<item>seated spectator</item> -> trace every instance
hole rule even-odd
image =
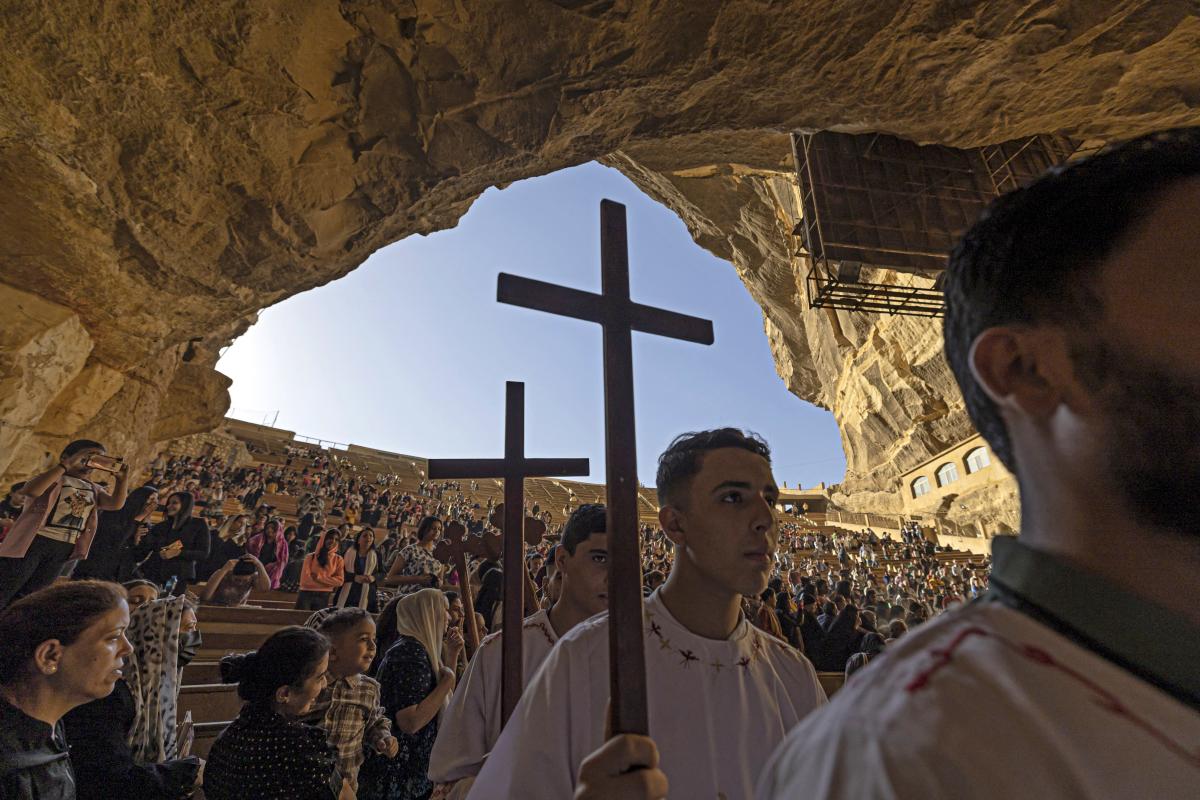
[[[237,559],[231,559],[211,576],[200,596],[200,603],[229,607],[236,607],[245,605],[252,590],[265,591],[271,589],[270,578],[265,568],[254,555],[248,553]]]
[[[384,581],[386,587],[396,587],[399,594],[410,594],[424,587],[436,588],[441,582],[446,568],[433,555],[433,549],[442,536],[442,521],[434,515],[423,518],[417,529],[416,542],[403,548],[397,556]]]
[[[883,637],[876,633],[868,633],[863,636],[858,648],[859,652],[851,655],[846,664],[845,671],[845,676],[848,681],[852,675],[884,651],[885,643]]]
[[[201,760],[192,756],[179,758],[176,737],[176,700],[183,666],[193,658],[200,643],[196,613],[190,601],[181,596],[145,603],[131,613],[127,636],[133,648],[111,694],[68,711],[63,720],[71,750],[71,762],[76,774],[78,800],[108,800],[122,796],[150,800],[173,800],[190,796],[197,785]]]
[[[203,786],[206,800],[244,800],[248,798],[294,798],[298,800],[353,800],[354,794],[337,769],[336,758],[323,730],[300,722],[325,686],[330,642],[320,632],[292,625],[276,632],[255,652],[224,657],[221,662],[222,681],[238,683],[238,694],[246,703],[232,724],[213,743],[204,773]]]
[[[289,558],[289,547],[282,535],[282,523],[277,519],[270,519],[266,524],[262,533],[255,535],[247,542],[246,549],[247,553],[256,556],[258,560],[266,570],[270,578],[270,588],[278,589],[282,574]]]
[[[891,642],[903,636],[908,630],[906,623],[901,619],[893,619],[888,626],[889,637],[888,641]]]
[[[25,496],[21,492],[25,482],[18,482],[12,486],[9,492],[0,503],[0,519],[9,519],[14,520],[19,517],[25,500]]]
[[[87,558],[97,528],[99,511],[121,509],[126,499],[127,465],[121,463],[112,494],[91,480],[93,458],[103,456],[104,448],[100,443],[89,440],[76,440],[65,446],[58,463],[26,482],[19,491],[25,498],[21,514],[0,543],[0,610],[16,599],[50,584],[62,571],[67,561]]]
[[[72,576],[81,579],[93,579],[123,582],[131,578],[137,565],[134,549],[139,541],[138,532],[158,507],[158,492],[156,487],[148,484],[130,492],[122,508],[115,511],[101,511],[95,536],[88,557],[78,562]]]
[[[245,546],[249,536],[250,518],[242,513],[229,518],[223,522],[215,532],[210,531],[210,554],[198,568],[197,579],[207,581],[211,575],[229,561],[239,558],[246,553]]]
[[[383,657],[376,678],[382,687],[382,701],[388,717],[396,723],[400,745],[398,754],[392,759],[378,753],[369,756],[360,770],[358,800],[417,800],[428,797],[434,787],[428,777],[429,759],[438,729],[437,716],[456,683],[453,670],[442,664],[442,646],[449,619],[448,602],[444,594],[437,589],[426,589],[400,598],[394,607],[397,638]]]
[[[300,589],[295,607],[299,610],[319,610],[331,606],[331,593],[342,586],[345,580],[344,559],[338,552],[341,542],[340,534],[337,529],[331,528],[319,537],[316,546],[316,551],[305,556],[301,572]]]
[[[343,557],[345,580],[334,604],[340,607],[356,607],[365,608],[374,614],[378,610],[376,572],[378,565],[378,556],[374,548],[374,531],[367,527],[359,533],[352,546],[347,549]]]
[[[483,619],[488,631],[494,633],[502,628],[503,590],[503,571],[499,568],[494,566],[483,573],[478,583],[472,586],[478,586],[476,599],[474,607]]]
[[[644,582],[644,594],[648,596],[663,585],[666,579],[662,571],[655,569],[646,574]]]
[[[0,771],[0,796],[8,800],[52,800],[74,798],[76,782],[61,718],[73,708],[107,696],[122,673],[123,660],[132,649],[124,634],[130,619],[124,591],[118,584],[95,581],[76,581],[46,588],[22,598],[0,613],[0,738],[0,761],[15,765]]]
[[[845,668],[846,663],[852,654],[858,651],[858,646],[862,638],[862,633],[859,629],[859,610],[852,604],[846,604],[833,620],[821,643],[812,655],[813,664],[818,670],[842,672]]]
[[[127,602],[131,611],[144,604],[158,599],[161,588],[151,581],[143,579],[134,579],[123,584],[127,594]]]
[[[204,521],[193,516],[193,496],[187,492],[174,492],[167,498],[165,518],[153,527],[138,548],[139,555],[149,555],[142,567],[143,576],[165,587],[174,578],[172,594],[183,594],[191,581],[195,579],[197,565],[208,557],[210,544],[208,528]]]

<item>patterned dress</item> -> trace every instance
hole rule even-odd
[[[263,704],[247,704],[228,728],[214,743],[205,767],[203,789],[207,800],[335,800],[341,787],[341,777],[336,767],[336,752],[326,741],[326,734],[322,729],[291,721]]]
[[[358,800],[427,800],[434,786],[428,777],[429,760],[438,730],[438,718],[434,718],[412,736],[399,729],[394,732],[400,744],[398,754],[393,760],[373,753],[368,756],[359,773]],[[417,704],[436,688],[436,677],[425,649],[416,639],[402,635],[384,656],[377,678],[382,688],[382,701],[388,718],[394,720],[397,712]]]
[[[438,577],[439,582],[443,581],[445,570],[445,566],[423,547],[413,544],[402,549],[397,557],[405,560],[405,566],[401,572],[401,576],[434,575]],[[424,588],[428,588],[428,584],[406,584],[398,587],[397,595],[407,595]]]

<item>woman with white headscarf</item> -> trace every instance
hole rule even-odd
[[[441,650],[449,619],[449,605],[444,593],[435,589],[423,589],[399,599],[394,605],[396,639],[382,659],[376,677],[381,685],[381,700],[388,715],[396,724],[399,751],[393,759],[375,754],[369,756],[359,774],[358,800],[426,800],[434,788],[427,775],[430,755],[437,733],[437,717],[455,687],[454,671],[441,663]]]
[[[176,740],[176,703],[182,667],[194,656],[199,643],[195,607],[183,595],[144,603],[133,611],[125,633],[133,648],[126,661],[122,676],[110,695],[74,709],[63,718],[77,780],[78,800],[136,797],[151,800],[172,800],[189,796],[195,788],[200,762],[196,757],[178,758],[179,744]]]

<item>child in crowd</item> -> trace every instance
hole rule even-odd
[[[331,643],[326,687],[318,698],[307,721],[326,729],[329,743],[337,749],[339,769],[343,778],[357,791],[358,770],[364,761],[364,743],[388,758],[395,758],[400,743],[391,733],[391,724],[380,704],[380,683],[363,674],[370,666],[376,653],[376,634],[374,620],[365,609],[350,607],[309,620]]]

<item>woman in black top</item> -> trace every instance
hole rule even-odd
[[[299,722],[324,687],[330,642],[317,631],[292,625],[273,634],[256,653],[226,656],[221,662],[221,675],[224,682],[238,682],[238,695],[247,702],[235,719],[213,744],[205,769],[203,789],[207,800],[329,800],[354,798],[354,792],[337,771],[335,750],[327,743],[325,731]]]
[[[142,551],[151,553],[142,568],[143,576],[164,586],[172,576],[177,579],[174,594],[183,594],[189,582],[195,579],[197,563],[205,560],[209,554],[210,542],[208,528],[204,521],[192,516],[194,500],[190,492],[175,492],[169,496],[166,505],[166,517],[151,529],[141,547]]]
[[[158,488],[148,484],[131,491],[120,511],[100,511],[96,534],[87,558],[78,563],[73,574],[77,578],[89,578],[119,582],[131,579],[136,564],[135,551],[130,545],[135,545],[135,535],[138,529],[158,506]]]
[[[76,800],[76,784],[61,718],[73,708],[109,695],[131,648],[124,634],[130,618],[124,590],[117,584],[94,581],[77,581],[44,588],[19,600],[0,613],[0,796],[6,800]],[[41,647],[54,639],[58,646]]]
[[[125,796],[148,800],[173,800],[190,796],[195,789],[200,762],[196,757],[176,758],[180,743],[176,741],[176,700],[182,668],[194,655],[199,643],[195,608],[182,596],[147,602],[132,612],[127,636],[134,648],[111,695],[72,709],[64,718],[77,784],[77,800],[108,800]]]

